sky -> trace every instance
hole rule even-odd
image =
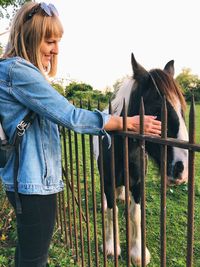
[[[107,87],[111,88],[116,81],[126,75],[132,74],[131,61],[131,52],[135,55],[136,60],[144,67],[148,70],[152,68],[163,68],[167,62],[173,59],[175,60],[175,76],[179,75],[183,68],[190,68],[192,74],[200,76],[200,17],[199,13],[200,7],[200,0],[56,0],[50,0],[58,9],[60,18],[64,27],[64,35],[60,44],[59,63],[57,77],[86,83],[91,85],[94,89],[103,90]],[[0,33],[4,31],[8,23],[5,19],[0,21]],[[5,42],[7,34],[0,37],[0,42]]]

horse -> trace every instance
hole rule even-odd
[[[162,100],[164,96],[166,100],[168,128],[167,129],[167,136],[170,137],[188,141],[188,132],[186,127],[184,114],[186,107],[185,100],[180,88],[174,79],[174,60],[169,61],[165,66],[163,70],[159,68],[152,69],[148,71],[141,65],[136,60],[133,54],[131,54],[131,60],[133,72],[132,76],[127,78],[116,91],[111,102],[112,110],[113,114],[122,115],[122,110],[124,98],[127,106],[127,116],[139,115],[141,96],[143,99],[145,114],[157,116],[157,120],[161,120]],[[133,138],[128,138],[129,183],[130,215],[130,252],[131,262],[137,266],[141,266],[142,262],[141,255],[141,211],[140,202],[141,198],[140,185],[140,161],[139,142]],[[108,138],[103,137],[102,141],[103,171],[105,203],[105,208],[107,212],[105,213],[106,223],[105,229],[106,241],[106,251],[107,255],[114,255],[113,218],[113,196],[111,169],[111,156]],[[168,181],[178,184],[183,182],[187,182],[188,170],[188,150],[167,146],[167,175]],[[119,135],[114,135],[114,156],[116,195],[118,194],[118,198],[124,198],[122,188],[124,188],[125,183],[123,175],[124,174],[123,145],[123,138]],[[146,142],[145,146],[147,155],[151,157],[160,169],[161,163],[160,145],[152,142]],[[118,218],[117,221],[116,233],[117,247],[117,256],[121,255],[118,226]],[[150,261],[150,252],[146,246],[146,266]],[[100,160],[97,152],[96,157],[99,170],[100,172]],[[94,143],[94,149],[98,150],[96,141]],[[116,214],[118,214],[118,209],[116,206]]]

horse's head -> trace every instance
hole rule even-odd
[[[128,115],[131,116],[138,114],[139,110],[141,96],[143,98],[146,115],[156,115],[158,120],[161,120],[162,100],[165,95],[167,106],[167,122],[168,120],[167,137],[175,138],[188,141],[188,134],[184,118],[184,113],[186,106],[184,98],[180,89],[174,79],[174,60],[171,61],[166,64],[163,70],[159,69],[153,69],[148,72],[139,64],[137,62],[132,53],[132,60],[133,76],[134,80],[128,107]],[[188,175],[188,151],[180,148],[168,146],[167,159],[167,175],[169,181],[173,181],[177,184],[187,181]],[[161,157],[160,152],[160,146],[149,142],[146,146],[148,154],[155,160],[160,168]]]

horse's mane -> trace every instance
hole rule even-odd
[[[185,111],[186,109],[186,104],[181,88],[178,84],[169,74],[164,71],[160,69],[152,69],[150,72],[151,75],[155,81],[157,86],[159,89],[162,95],[165,95],[166,98],[175,109],[176,109],[177,105],[176,106],[177,101],[177,97],[180,102],[182,110]]]
[[[164,95],[171,105],[177,110],[177,98],[180,102],[182,111],[185,112],[186,108],[186,103],[180,87],[176,81],[167,73],[164,71],[160,69],[153,69],[149,71],[151,75],[155,81],[157,86],[159,89],[161,94]],[[118,115],[120,115],[123,107],[124,98],[125,100],[126,105],[128,105],[131,93],[134,89],[134,85],[135,81],[133,77],[132,76],[128,76],[119,83],[117,87],[116,87],[111,100],[113,114]]]

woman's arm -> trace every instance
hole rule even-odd
[[[18,59],[12,66],[11,77],[11,85],[10,92],[16,100],[22,104],[35,112],[41,116],[43,116],[52,121],[63,126],[81,133],[97,134],[98,135],[105,134],[104,130],[108,131],[121,130],[123,129],[123,118],[118,116],[112,116],[103,112],[96,111],[94,112],[78,108],[68,102],[66,98],[60,95],[46,80],[37,68],[28,62],[22,59]],[[147,134],[159,135],[161,131],[161,123],[155,119],[157,117],[149,116],[145,116],[144,121],[144,132]],[[131,117],[127,117],[127,128],[135,132],[139,132],[139,127],[140,121],[139,116],[135,116]],[[26,108],[23,112],[27,112]]]
[[[157,120],[155,116],[151,116],[145,115],[144,118],[144,132],[145,134],[154,135],[160,135],[161,133],[161,122]],[[104,129],[107,131],[122,130],[123,128],[123,118],[118,116],[111,116],[110,120],[106,123]],[[137,114],[137,116],[129,117],[127,117],[127,128],[137,133],[139,133],[140,127],[140,118]]]

